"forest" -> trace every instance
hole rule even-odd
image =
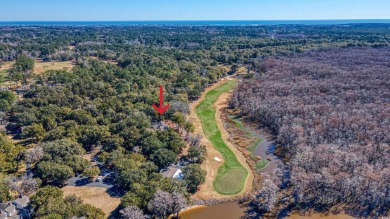
[[[232,105],[240,109],[241,113],[269,128],[277,137],[279,154],[284,158],[286,165],[275,172],[274,181],[267,181],[268,189],[263,189],[254,196],[254,202],[261,211],[269,211],[277,209],[279,205],[286,205],[278,201],[278,196],[291,196],[291,204],[305,208],[330,209],[340,207],[356,216],[375,217],[389,214],[390,198],[390,129],[390,104],[390,48],[361,48],[340,49],[334,48],[321,51],[313,51],[287,57],[265,59],[262,65],[263,76],[255,80],[248,80],[240,84],[232,99]]]
[[[270,128],[277,137],[280,147],[279,152],[286,163],[271,180],[267,179],[263,190],[254,192],[254,201],[258,211],[277,209],[283,189],[292,188],[293,205],[302,208],[314,207],[329,208],[342,205],[363,213],[380,215],[389,210],[389,117],[389,62],[390,46],[389,24],[355,24],[350,25],[318,25],[205,26],[0,26],[0,124],[5,126],[0,135],[0,203],[11,201],[19,195],[29,195],[36,218],[103,218],[109,216],[125,218],[164,218],[192,204],[191,197],[205,180],[205,172],[200,166],[205,158],[205,149],[198,136],[193,135],[193,124],[188,120],[189,104],[200,97],[203,91],[224,76],[234,74],[240,67],[247,70],[230,104],[241,110],[242,114]],[[65,196],[62,189],[70,178],[81,175],[93,178],[101,173],[86,157],[97,152],[96,161],[112,173],[112,183],[121,200],[115,215],[107,215],[99,209],[74,196]],[[54,63],[69,61],[75,66],[70,70],[48,70],[41,74],[33,71],[37,62]],[[163,177],[159,172],[180,161],[186,161],[182,180]],[[159,85],[164,87],[164,100],[172,106],[164,115],[159,115],[150,105],[157,103]]]

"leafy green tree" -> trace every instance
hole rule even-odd
[[[184,124],[184,128],[186,132],[186,136],[185,139],[188,140],[189,134],[194,132],[195,130],[195,126],[190,121],[186,121]]]
[[[163,147],[176,153],[180,152],[180,150],[186,146],[186,144],[180,135],[180,134],[175,131],[171,129],[167,130],[169,131],[161,131],[157,132],[158,137],[161,142],[163,142]]]
[[[11,107],[10,103],[8,101],[4,99],[0,99],[0,111],[9,111]]]
[[[93,150],[93,148],[101,143],[104,139],[108,137],[110,133],[107,126],[83,126],[83,128],[81,131],[80,136],[78,140],[84,147],[87,151]]]
[[[123,138],[116,135],[114,136],[110,136],[110,137],[103,140],[102,143],[104,151],[109,152],[113,151],[119,148],[120,147],[122,147],[124,143],[124,139]]]
[[[147,137],[142,140],[142,150],[144,154],[148,155],[159,149],[164,147],[165,146],[159,138],[160,137],[156,135],[158,134],[153,133],[153,134]]]
[[[9,91],[0,91],[0,99],[6,100],[9,104],[13,104],[14,103],[16,99],[16,95],[13,92]]]
[[[43,139],[46,132],[41,123],[33,123],[31,126],[27,127],[24,129],[22,134],[24,138],[35,138],[35,141],[38,142]]]
[[[61,139],[63,140],[58,140],[50,142],[41,143],[39,146],[43,148],[44,154],[43,161],[47,161],[65,165],[71,168],[74,173],[80,173],[89,166],[89,161],[81,157],[85,152],[81,145],[76,142],[66,139]]]
[[[83,217],[87,219],[103,219],[105,216],[104,212],[100,209],[88,204],[84,204],[80,197],[73,195],[68,196],[63,199],[63,192],[57,187],[48,186],[37,190],[37,191],[34,195],[30,197],[31,205],[35,210],[35,216],[39,218],[57,219],[70,218],[79,218]]]
[[[145,205],[145,203],[142,203],[145,201],[145,197],[141,197],[137,191],[137,193],[131,192],[127,192],[121,199],[121,205],[124,206],[131,206],[144,207]]]
[[[65,160],[70,157],[74,155],[78,155],[79,156],[84,155],[85,151],[80,144],[71,140],[65,139],[61,139],[63,140],[58,140],[50,142],[41,143],[40,145],[43,149],[45,153],[45,160],[53,160],[57,161],[61,160]]]
[[[16,62],[14,66],[14,69],[17,71],[25,72],[28,71],[32,71],[34,67],[34,60],[25,55],[21,55],[17,57]]]
[[[37,190],[35,194],[34,195],[30,197],[30,203],[33,208],[34,208],[36,216],[39,217],[46,216],[55,213],[62,215],[63,215],[64,211],[64,208],[65,204],[63,198],[62,200],[63,192],[59,188],[51,186],[47,186]]]
[[[0,173],[2,172],[15,171],[18,167],[19,162],[22,160],[23,147],[19,145],[16,145],[9,141],[7,137],[4,134],[0,133]]]
[[[38,177],[39,177],[46,182],[51,183],[62,185],[66,182],[66,180],[73,176],[74,174],[71,168],[68,166],[52,162],[48,162],[45,161],[38,163],[36,173]]]
[[[205,146],[201,145],[197,146],[191,146],[189,147],[187,156],[190,161],[197,163],[201,163],[205,160],[206,156],[206,150]]]
[[[78,211],[77,216],[79,217],[83,217],[87,219],[104,219],[105,217],[105,213],[100,209],[93,206],[89,204],[82,204],[78,206],[77,211]]]
[[[160,168],[163,168],[169,166],[169,165],[174,163],[177,159],[177,155],[172,151],[162,148],[164,149],[159,149],[152,154],[151,157],[151,158],[156,165]]]
[[[195,130],[195,126],[189,121],[188,121],[184,123],[184,129],[185,129],[187,133],[193,133]]]
[[[231,67],[230,72],[229,70],[229,74],[234,74],[236,71],[237,73],[237,71],[239,67],[237,64],[233,64]]]
[[[17,57],[16,62],[14,65],[13,69],[11,70],[10,75],[11,80],[17,82],[22,81],[26,82],[33,77],[34,61],[34,60],[25,55],[21,55]]]
[[[3,203],[10,200],[11,199],[10,192],[10,191],[4,180],[4,176],[0,173],[0,203]]]
[[[35,122],[37,122],[37,118],[34,111],[29,110],[27,109],[23,112],[19,113],[15,115],[14,115],[12,119],[16,122],[18,126],[28,126]]]
[[[147,182],[148,178],[147,172],[141,169],[129,169],[131,170],[126,170],[121,172],[119,176],[116,178],[115,183],[121,187],[126,189],[130,189],[135,183],[143,184]]]
[[[98,176],[100,173],[100,169],[96,166],[88,168],[83,171],[83,175],[87,177],[92,178]]]
[[[91,125],[96,124],[96,119],[88,112],[84,110],[74,110],[76,111],[71,111],[66,117],[66,119],[71,120],[73,120],[77,122],[78,124],[83,125]]]
[[[44,119],[43,120],[42,123],[45,130],[48,131],[52,130],[56,128],[57,124],[55,120],[55,117],[53,116],[46,116],[42,118]]]
[[[67,133],[66,132],[65,128],[63,126],[59,126],[48,132],[43,140],[44,141],[54,141],[59,140],[65,138]]]
[[[205,181],[206,171],[202,169],[201,168],[199,164],[190,164],[184,168],[183,169],[183,173],[184,177],[183,178],[187,183],[188,188],[187,186],[189,192],[194,193],[197,191],[199,185],[203,184]]]
[[[14,86],[15,84],[15,88],[16,87],[18,83],[22,81],[24,77],[22,72],[12,71],[11,71],[8,76],[9,80],[15,83]]]
[[[185,122],[185,118],[183,114],[180,112],[176,112],[173,114],[172,121],[177,124],[179,130],[180,132],[180,130],[183,126]]]

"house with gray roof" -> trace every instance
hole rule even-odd
[[[0,204],[0,219],[22,219],[19,209],[18,211],[15,206],[10,202],[4,204]]]
[[[170,178],[174,178],[179,180],[183,178],[182,167],[183,166],[176,165],[172,165],[161,171],[161,174],[165,177]]]
[[[30,201],[28,197],[26,196],[20,196],[20,197],[16,199],[12,202],[15,206],[18,209],[22,209],[26,208],[29,204]]]
[[[20,197],[12,201],[5,203],[0,203],[0,219],[27,219],[32,218],[32,217],[34,213],[34,209],[30,206],[29,205],[30,201],[28,197],[26,196],[18,196]]]

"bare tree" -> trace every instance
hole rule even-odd
[[[255,200],[257,207],[260,212],[270,212],[273,208],[275,204],[277,201],[277,195],[278,187],[269,179],[265,179],[262,188],[256,196]]]
[[[373,215],[387,215],[390,205],[389,180],[390,160],[390,83],[390,48],[358,48],[330,49],[323,51],[312,51],[288,57],[270,58],[263,61],[262,68],[263,76],[257,79],[248,80],[240,83],[235,91],[231,101],[234,106],[240,109],[242,113],[266,126],[276,135],[281,154],[290,161],[285,168],[276,171],[275,182],[282,187],[288,184],[293,186],[293,194],[296,204],[311,203],[320,206],[333,206],[341,204],[346,208],[367,210],[369,208]],[[269,205],[261,205],[263,210],[269,210]],[[268,197],[260,197],[269,204]]]
[[[38,162],[43,157],[44,153],[43,149],[41,147],[37,146],[29,150],[24,153],[26,163],[31,164]]]
[[[39,185],[37,181],[33,178],[29,176],[22,176],[20,177],[14,177],[7,179],[7,181],[6,182],[8,187],[19,194],[25,195],[29,195],[35,192],[39,187]]]
[[[169,193],[159,190],[155,193],[155,194],[153,198],[149,201],[148,205],[148,209],[155,217],[160,218],[166,218],[171,212],[172,214],[172,207],[174,203],[174,201]]]
[[[146,219],[146,217],[142,211],[138,207],[134,206],[128,206],[121,210],[120,211],[121,218],[128,219]]]
[[[173,213],[176,213],[176,218],[179,218],[179,212],[183,209],[187,207],[187,201],[185,197],[180,193],[176,191],[173,191],[171,194],[171,195],[173,202],[173,210],[172,208]]]

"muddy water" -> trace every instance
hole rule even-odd
[[[179,215],[180,219],[238,219],[242,217],[245,213],[244,214],[245,209],[240,207],[237,202],[228,202],[230,203],[215,204],[217,205],[207,206],[202,206],[193,208],[183,212]]]
[[[269,165],[260,171],[263,173],[270,174],[271,174],[273,170],[277,168],[277,167],[281,161],[274,153],[276,146],[273,135],[268,134],[266,130],[259,128],[258,129],[256,124],[249,124],[244,122],[243,124],[250,130],[251,130],[252,134],[257,136],[264,140],[259,144],[254,152],[256,157],[257,156],[258,156],[269,161]]]

